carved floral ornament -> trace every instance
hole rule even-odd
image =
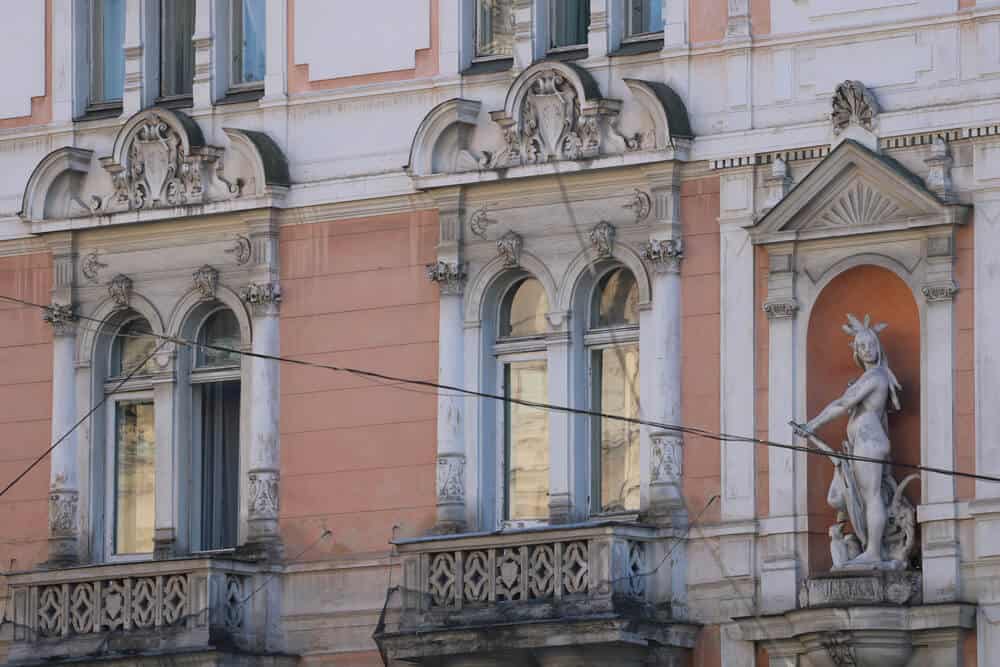
[[[643,259],[652,264],[655,270],[670,273],[679,273],[684,249],[682,239],[668,239],[666,240],[652,240],[643,244],[640,249],[640,253]]]
[[[118,274],[113,278],[108,287],[108,292],[118,309],[125,309],[130,307],[130,302],[133,285],[132,280],[127,276],[123,274]]]
[[[598,257],[603,258],[612,257],[616,233],[615,227],[606,221],[601,221],[594,227],[590,233],[590,237],[591,243]]]
[[[858,80],[846,80],[836,87],[832,100],[832,110],[831,117],[834,134],[838,135],[850,125],[856,124],[869,131],[873,131],[876,118],[879,112],[878,105],[873,94]]]
[[[466,268],[464,264],[456,262],[449,262],[444,260],[440,260],[436,263],[427,265],[426,270],[428,279],[439,284],[442,294],[461,294],[466,277]]]
[[[198,291],[202,299],[211,300],[215,298],[217,292],[219,280],[219,271],[206,264],[193,273],[193,281],[195,289]]]

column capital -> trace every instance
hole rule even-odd
[[[769,320],[791,319],[795,317],[798,309],[798,305],[795,299],[784,299],[780,300],[769,300],[764,303],[762,307]]]
[[[250,306],[255,316],[269,316],[278,314],[282,297],[280,286],[278,282],[262,283],[251,282],[241,289],[240,295],[242,300]]]
[[[640,253],[643,259],[653,266],[654,272],[679,274],[681,262],[684,255],[684,245],[682,239],[664,239],[662,240],[651,240],[642,244],[640,248]]]
[[[426,265],[426,273],[429,280],[438,284],[442,295],[459,295],[463,293],[467,275],[466,264],[459,262],[450,262],[442,259],[435,263]]]
[[[79,318],[75,312],[73,304],[66,304],[54,303],[44,309],[43,320],[52,326],[55,337],[70,336],[74,336]]]
[[[958,286],[953,282],[949,281],[945,282],[925,285],[920,289],[928,304],[939,302],[951,302],[958,291]]]

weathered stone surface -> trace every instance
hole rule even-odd
[[[884,571],[859,574],[844,574],[810,578],[803,582],[799,595],[799,605],[803,608],[892,604],[899,605],[915,605],[921,603],[921,573],[908,571],[902,572]]]

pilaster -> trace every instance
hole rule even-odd
[[[664,52],[681,49],[687,49],[689,45],[688,38],[688,14],[689,2],[685,0],[662,0],[663,4],[662,11],[664,22]]]
[[[216,53],[214,46],[218,21],[213,10],[214,0],[195,0],[195,24],[192,39],[194,51],[194,66],[192,90],[193,102],[193,108],[198,109],[207,108],[211,106],[216,95],[215,91],[217,74]],[[228,59],[220,58],[219,63],[227,63]]]
[[[159,84],[158,75],[158,9],[151,0],[126,0],[125,32],[124,47],[125,68],[123,98],[123,116],[128,117],[152,104],[158,93]],[[155,37],[151,44],[147,37]]]
[[[264,102],[282,102],[287,96],[287,73],[288,61],[287,28],[288,13],[287,0],[268,0],[265,4],[266,30],[265,61]]]
[[[513,66],[515,70],[522,70],[528,67],[536,60],[544,56],[546,48],[542,36],[547,34],[547,13],[539,10],[544,8],[544,2],[539,9],[536,0],[514,0],[514,35],[513,56],[514,62]]]
[[[611,5],[616,3],[616,0],[587,0],[590,4],[590,23],[588,33],[588,58],[605,58],[610,49],[612,9]],[[617,5],[624,4],[617,1]]]

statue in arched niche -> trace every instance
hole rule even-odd
[[[796,433],[813,445],[829,454],[835,468],[835,473],[828,492],[827,502],[837,511],[837,523],[830,528],[833,569],[905,569],[915,546],[915,515],[913,506],[903,494],[904,487],[919,475],[913,474],[897,484],[887,464],[880,462],[889,460],[891,451],[887,417],[889,407],[900,410],[899,393],[901,386],[890,368],[878,335],[888,325],[884,324],[871,325],[870,317],[866,315],[863,322],[848,313],[848,324],[841,326],[853,339],[851,345],[855,361],[864,373],[850,384],[842,396],[833,401],[805,425],[792,424]],[[843,443],[843,454],[869,460],[840,458],[832,448],[814,434],[825,424],[844,415],[848,415],[847,438]],[[843,532],[849,519],[853,533]]]

